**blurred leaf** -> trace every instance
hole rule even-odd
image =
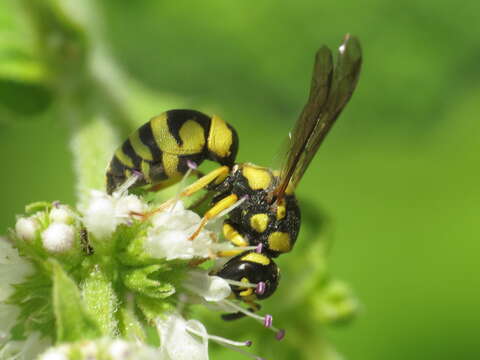
[[[48,71],[35,52],[36,48],[33,43],[33,35],[25,22],[25,17],[18,5],[10,1],[5,1],[0,4],[0,116],[0,122],[4,122],[19,119],[24,119],[44,111],[50,104],[52,100],[52,92],[48,84]]]
[[[56,341],[61,342],[75,341],[81,339],[92,339],[101,336],[101,332],[96,323],[85,310],[81,298],[79,290],[73,280],[67,275],[59,264],[52,261],[53,283],[53,304],[56,323],[57,334]]]

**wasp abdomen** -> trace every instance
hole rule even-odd
[[[229,166],[233,165],[238,147],[238,138],[234,129],[220,118],[216,116],[211,117],[194,110],[171,110],[153,118],[130,135],[114,154],[107,171],[107,190],[110,194],[134,172],[138,172],[143,175],[133,186],[140,186],[148,184],[171,183],[178,181],[187,170],[189,161],[199,164],[204,160],[208,159]]]

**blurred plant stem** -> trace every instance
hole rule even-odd
[[[70,2],[50,0],[23,0],[23,4],[36,39],[37,51],[40,59],[48,70],[48,85],[54,95],[54,105],[60,119],[67,121],[71,130],[71,148],[74,158],[74,168],[77,180],[76,189],[80,207],[84,205],[90,189],[103,189],[105,168],[118,142],[118,134],[115,126],[125,133],[133,124],[125,108],[125,94],[121,92],[127,88],[125,75],[121,73],[109,55],[94,23],[96,17],[88,14],[99,14],[93,8],[93,1]],[[97,35],[88,37],[94,30]]]

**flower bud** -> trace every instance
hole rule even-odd
[[[16,232],[18,236],[22,239],[27,241],[31,241],[35,238],[37,230],[38,230],[39,226],[38,222],[32,217],[27,218],[23,217],[22,217],[17,220],[15,227]]]
[[[75,236],[75,234],[73,226],[68,225],[61,223],[52,223],[42,234],[42,243],[44,248],[48,251],[54,253],[63,253],[69,250],[73,247]]]

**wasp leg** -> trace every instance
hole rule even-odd
[[[223,166],[216,169],[205,175],[187,187],[176,197],[166,201],[162,204],[156,209],[151,211],[144,214],[140,214],[144,220],[157,213],[163,211],[173,205],[175,202],[184,197],[188,197],[192,195],[201,190],[213,182],[217,183],[217,184],[224,180],[227,177],[230,170],[228,166]],[[133,215],[139,215],[138,213]]]
[[[222,229],[224,237],[234,245],[240,248],[238,249],[231,249],[217,252],[217,256],[222,257],[228,257],[235,256],[245,251],[245,249],[249,244],[239,232],[227,221],[223,225]]]
[[[155,185],[151,186],[148,190],[150,192],[156,192],[160,191],[177,183],[181,180],[181,177],[177,177],[179,178],[174,178],[167,180],[161,182]]]
[[[189,240],[194,240],[205,226],[209,220],[213,219],[223,211],[235,204],[238,200],[238,196],[235,194],[231,194],[217,202],[214,206],[207,211],[203,217],[198,227],[195,231],[190,237]]]

